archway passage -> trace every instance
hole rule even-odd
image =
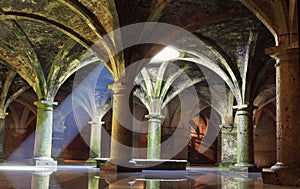
[[[191,165],[204,164],[211,164],[211,165],[219,163],[220,159],[220,137],[219,133],[215,139],[214,139],[212,143],[210,141],[209,143],[204,140],[203,140],[209,132],[213,132],[214,131],[208,128],[209,126],[214,128],[213,124],[217,124],[216,119],[210,126],[209,121],[210,123],[210,111],[214,111],[214,110],[208,107],[194,116],[192,120],[189,122],[190,128],[190,140],[188,148],[188,161],[189,161]]]

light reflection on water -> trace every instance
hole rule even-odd
[[[128,189],[183,189],[205,189],[203,188],[214,189],[275,189],[296,188],[294,187],[287,187],[262,184],[261,173],[238,173],[212,167],[208,168],[189,168],[185,171],[148,171],[129,173],[112,173],[102,172],[98,169],[90,166],[58,166],[57,171],[46,170],[42,169],[38,170],[34,170],[29,167],[19,167],[13,166],[12,169],[0,165],[0,188],[9,188],[26,189],[30,188],[35,189],[61,189],[65,188],[76,189]]]

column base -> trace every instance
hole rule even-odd
[[[237,163],[235,162],[220,162],[219,164],[218,162],[218,167],[221,168],[229,168],[235,165]]]
[[[108,161],[104,163],[100,163],[99,167],[100,169],[100,171],[111,172],[139,172],[142,170],[139,168],[135,168],[131,166],[133,165],[126,166],[122,166],[109,161]]]
[[[97,165],[97,162],[95,158],[90,158],[86,160],[85,163],[85,164],[92,165]]]
[[[105,163],[109,161],[109,158],[102,158],[98,157],[100,158],[95,158],[96,163],[96,167],[99,168],[105,164]]]
[[[299,165],[286,165],[280,162],[277,162],[276,164],[272,166],[270,170],[262,172],[263,182],[267,184],[281,185],[294,186],[300,186],[300,170]]]
[[[274,171],[288,169],[288,166],[280,162],[278,162],[270,168],[272,169],[270,170]]]
[[[257,167],[255,164],[241,163],[236,163],[234,166],[230,167],[230,171],[241,172],[262,172],[262,168],[261,167]]]
[[[282,169],[284,170],[270,171],[263,171],[262,173],[263,183],[268,184],[278,185],[295,186],[300,187],[300,172],[294,172],[288,169]]]
[[[55,169],[56,171],[57,167],[57,160],[56,162],[53,158],[49,157],[35,157],[31,159],[28,163],[28,165],[31,165],[37,167],[42,167],[44,168]]]

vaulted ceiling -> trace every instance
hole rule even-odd
[[[125,68],[136,61],[153,55],[161,49],[161,45],[153,44],[140,44],[129,47],[115,55],[117,36],[111,36],[103,42],[103,37],[110,32],[130,24],[145,22],[157,22],[175,25],[186,30],[199,38],[217,59],[213,72],[219,76],[219,69],[228,80],[230,91],[236,91],[242,103],[254,102],[258,105],[263,103],[267,100],[273,99],[275,94],[275,80],[274,63],[269,56],[265,54],[265,48],[275,46],[280,29],[276,20],[275,6],[266,1],[210,0],[132,0],[128,1],[116,0],[46,0],[42,1],[34,0],[0,0],[0,89],[3,90],[10,69],[18,74],[12,82],[7,96],[10,96],[22,87],[30,85],[39,97],[52,97],[67,91],[63,96],[70,92],[72,83],[72,74],[82,67],[92,62],[103,61],[116,79]],[[290,9],[295,9],[296,2],[292,0],[288,2],[280,1],[280,7],[285,2]],[[83,63],[77,63],[84,58],[92,60]],[[162,36],[168,36],[162,32]],[[90,57],[86,58],[87,52]]]

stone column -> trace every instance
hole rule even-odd
[[[148,119],[148,135],[147,140],[148,138],[147,145],[147,159],[160,159],[161,155],[161,120],[165,117],[161,115],[161,103],[159,99],[153,99],[150,103],[149,115],[147,115],[144,117]]]
[[[219,164],[220,167],[228,167],[235,164],[236,163],[237,155],[237,130],[234,126],[230,125],[221,125],[221,161]]]
[[[92,160],[93,162],[94,158],[101,157],[101,134],[102,124],[104,124],[105,123],[99,120],[94,120],[94,119],[88,123],[91,125],[90,142],[90,149],[89,158],[91,162]]]
[[[35,171],[37,172],[33,172],[32,175],[31,185],[31,189],[49,189],[50,176],[52,173],[52,171]]]
[[[145,116],[147,119],[148,117],[148,130],[147,153],[147,159],[160,159],[161,153],[161,121],[164,117],[160,115],[156,114],[150,114]]]
[[[57,103],[50,101],[41,100],[41,101],[34,102],[37,107],[37,119],[35,135],[34,154],[34,156],[30,163],[28,164],[32,164],[38,166],[56,166],[57,162],[52,159],[54,158],[51,158],[52,136],[53,116],[53,105],[57,105]]]
[[[112,88],[114,92],[113,97],[113,110],[112,121],[111,142],[110,159],[110,163],[117,165],[122,165],[114,168],[112,167],[107,167],[107,169],[115,170],[119,171],[119,168],[126,167],[124,168],[130,167],[129,162],[132,158],[132,115],[131,111],[132,105],[132,101],[130,93],[127,86],[123,84],[115,83]]]
[[[236,171],[254,171],[255,166],[254,162],[253,135],[253,129],[252,112],[252,108],[247,105],[241,105],[239,106],[235,106],[233,107],[237,109],[236,113],[237,135],[237,162],[232,169]]]
[[[266,172],[262,174],[264,182],[274,184],[295,185],[300,186],[300,145],[300,105],[300,79],[299,56],[299,48],[291,48],[279,46],[267,49],[266,52],[276,59],[276,103],[277,141],[277,163],[271,167],[271,173]]]
[[[9,114],[7,113],[2,109],[0,109],[0,162],[4,161],[4,156],[3,151],[4,153],[3,149],[4,141],[5,123],[5,117]]]

